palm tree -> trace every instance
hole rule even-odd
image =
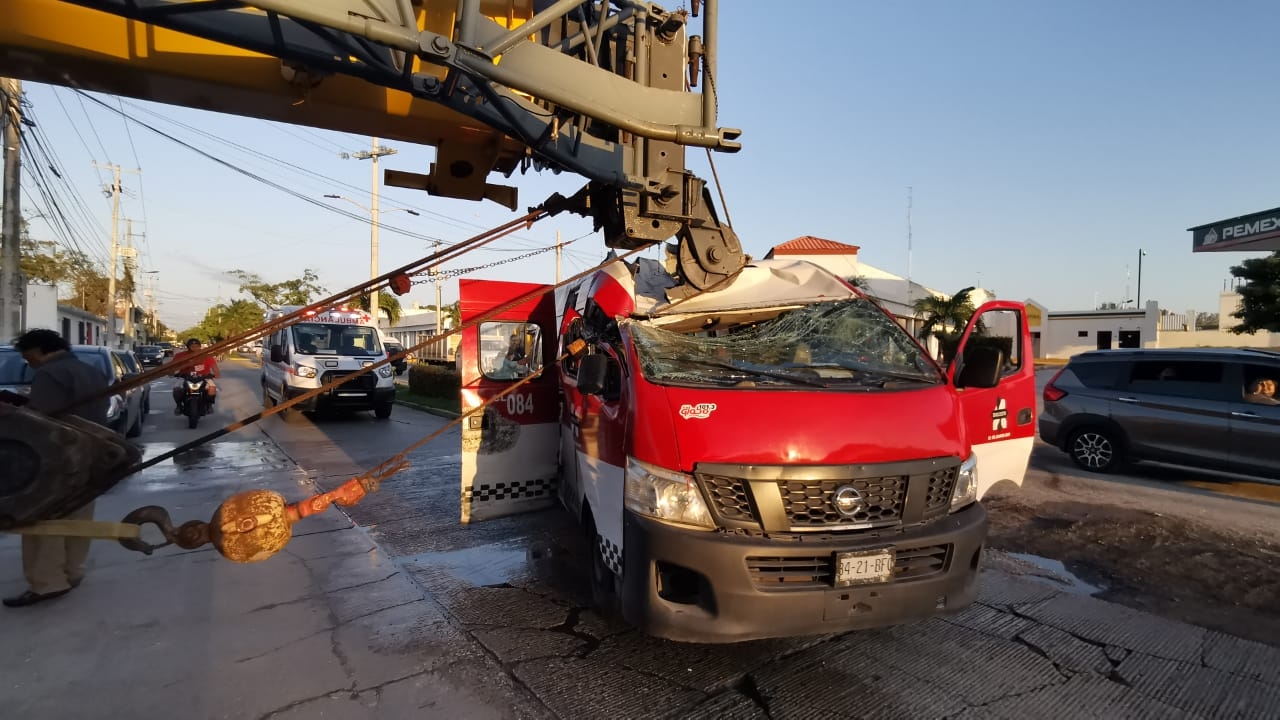
[[[961,334],[976,311],[971,298],[974,287],[965,287],[948,298],[932,296],[925,297],[915,301],[912,308],[925,318],[917,336],[922,340],[932,337],[938,338],[943,362],[949,362],[958,345]]]
[[[398,299],[392,294],[380,292],[378,295],[379,300],[380,316],[386,318],[391,325],[398,321],[402,315],[402,308]],[[367,312],[370,311],[370,300],[368,294],[360,297],[360,307]]]

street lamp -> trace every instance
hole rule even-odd
[[[377,197],[376,192],[374,196],[375,201],[371,208],[345,196],[334,194],[325,194],[325,198],[345,200],[370,214],[371,221],[371,239],[370,280],[379,276],[378,264],[379,253],[378,238],[379,217],[380,211],[376,202]],[[380,321],[379,310],[379,292],[375,289],[369,293],[370,301],[370,310],[376,323]],[[402,211],[414,216],[421,215],[417,211],[406,208],[393,208],[380,212],[393,212]]]
[[[151,271],[144,271],[140,274],[148,275],[147,282],[147,287],[144,294],[147,304],[147,314],[145,320],[145,325],[147,332],[146,343],[154,343],[156,331],[155,309],[153,289],[155,277],[160,271],[156,270]]]
[[[1140,249],[1138,257],[1137,285],[1136,300],[1136,307],[1140,309],[1142,305],[1141,300],[1142,272],[1142,259],[1146,254],[1145,250]]]

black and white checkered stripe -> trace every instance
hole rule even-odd
[[[488,502],[512,499],[537,498],[553,495],[556,488],[556,480],[548,478],[523,481],[509,481],[480,484],[467,489],[464,493],[464,502]]]
[[[615,574],[621,575],[623,571],[623,549],[602,535],[597,535],[597,548],[606,566]]]

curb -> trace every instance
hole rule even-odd
[[[393,403],[406,407],[431,414],[448,419],[456,419],[460,417],[460,413],[455,413],[451,411],[445,410],[400,399],[396,399]]]

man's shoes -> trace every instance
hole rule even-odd
[[[69,580],[69,583],[72,590],[80,586],[83,581],[83,578],[78,578],[73,580]]]
[[[184,414],[181,406],[175,406],[174,413],[176,415],[180,416]]]
[[[67,594],[71,588],[64,590],[41,594],[28,590],[20,595],[3,599],[3,605],[7,607],[23,607],[37,604],[44,601],[53,599]]]

